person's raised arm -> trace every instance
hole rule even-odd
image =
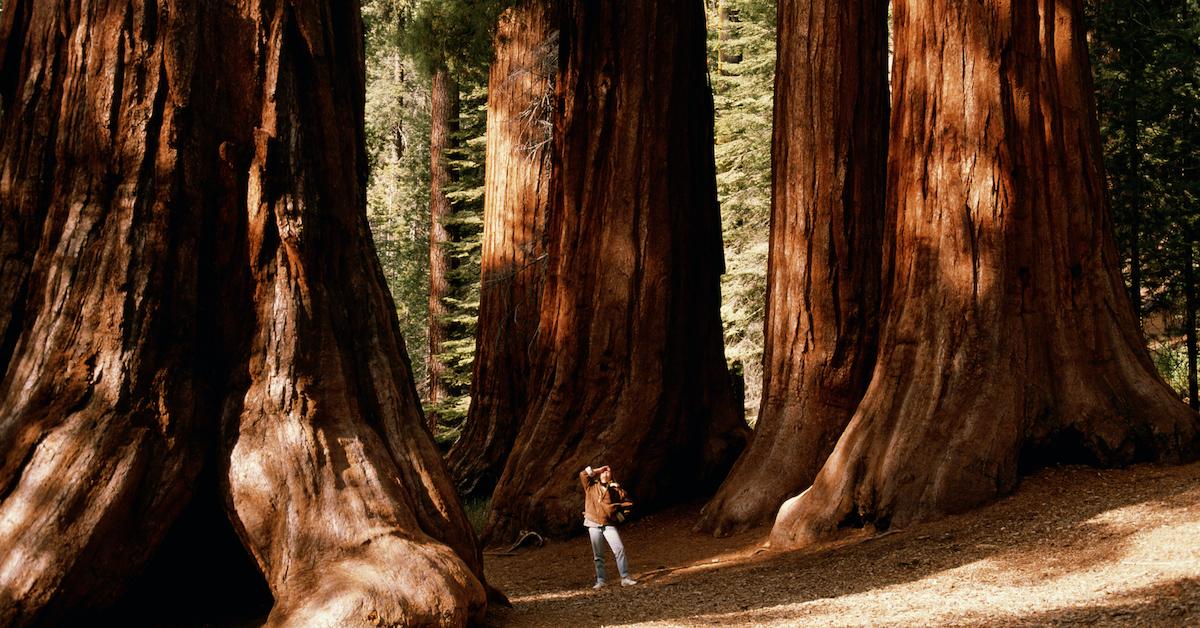
[[[593,474],[596,472],[589,466],[579,473],[581,484],[585,490],[588,488],[593,481]]]

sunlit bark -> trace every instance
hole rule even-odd
[[[807,487],[825,460],[865,391],[874,362],[878,328],[888,107],[886,76],[887,1],[875,0],[779,1],[773,148],[773,196],[765,330],[763,397],[753,440],[713,499],[707,504],[696,528],[722,535],[772,520],[782,502]]]
[[[1142,460],[1177,461],[1196,456],[1197,416],[1162,382],[1149,358],[1121,278],[1106,200],[1090,70],[1081,21],[1081,1],[1039,0],[970,2],[904,0],[895,4],[895,77],[888,180],[891,252],[885,275],[885,310],[877,367],[864,399],[812,487],[782,507],[770,538],[775,547],[792,547],[862,528],[882,530],[972,508],[1013,490],[1022,470],[1060,461],[1116,465]]]
[[[224,3],[46,2],[6,2],[0,34],[0,93],[5,107],[0,126],[0,298],[4,344],[0,369],[0,624],[51,623],[63,613],[108,604],[151,553],[191,495],[202,458],[216,459],[228,515],[264,575],[276,602],[268,622],[294,625],[461,624],[482,618],[485,602],[480,553],[420,414],[410,369],[366,223],[362,35],[358,4],[309,1]]]
[[[706,75],[704,5],[680,0],[636,0],[600,3],[578,0],[566,4],[552,163],[547,276],[535,349],[536,395],[494,494],[488,529],[493,538],[504,538],[523,528],[563,534],[582,524],[577,473],[587,465],[610,464],[645,512],[675,500],[704,493],[721,480],[743,445],[747,433],[723,357],[719,285],[723,262],[713,154],[713,105]]]
[[[539,314],[539,301],[546,268],[545,227],[550,181],[551,115],[553,108],[553,87],[558,61],[558,36],[553,1],[528,0],[506,11],[500,19],[494,39],[494,57],[490,67],[482,256],[482,282],[470,409],[461,435],[447,457],[449,467],[464,494],[490,494],[505,464],[532,396],[530,370]]]

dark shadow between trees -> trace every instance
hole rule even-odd
[[[113,608],[94,618],[74,617],[67,624],[192,627],[211,626],[247,627],[262,625],[275,602],[258,567],[236,534],[227,514],[220,494],[214,465],[210,463],[202,473],[193,499],[180,515],[142,572],[131,580],[128,588]]]

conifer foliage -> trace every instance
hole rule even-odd
[[[469,405],[469,390],[479,298],[479,266],[481,242],[486,83],[490,34],[497,13],[507,4],[502,1],[483,2],[406,0],[366,0],[363,9],[367,27],[368,63],[368,142],[372,161],[370,217],[386,275],[404,322],[404,333],[411,349],[414,370],[436,438],[446,448],[457,438]],[[434,249],[430,250],[431,136],[431,83],[436,72],[445,72],[457,101],[443,158],[447,178],[441,191],[450,208],[440,227],[445,234]],[[445,263],[445,289],[431,302],[430,255],[441,256]],[[431,355],[430,329],[439,333],[437,347]],[[431,401],[429,391],[439,391]]]
[[[1130,296],[1152,348],[1157,366],[1173,387],[1195,407],[1200,407],[1197,391],[1196,313],[1200,305],[1196,300],[1195,269],[1200,211],[1200,3],[1195,0],[1130,0],[1126,2],[1089,2],[1090,51],[1096,75],[1097,101],[1117,243]]]
[[[709,67],[715,106],[715,154],[727,269],[722,278],[722,311],[727,359],[744,386],[744,411],[750,420],[756,416],[761,393],[767,257],[769,244],[772,110],[774,96],[776,7],[774,0],[718,0],[707,2]]]

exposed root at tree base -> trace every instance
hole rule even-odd
[[[639,585],[628,589],[612,585],[594,592],[589,543],[582,537],[486,561],[488,580],[508,594],[515,608],[489,610],[488,623],[495,626],[706,625],[1008,625],[1200,625],[1200,463],[1177,467],[1138,466],[1120,470],[1064,467],[1045,470],[1025,479],[1016,494],[972,512],[870,538],[846,540],[791,553],[759,551],[769,529],[762,528],[724,539],[690,532],[701,504],[674,509],[630,524],[621,531]],[[609,572],[616,572],[609,555]]]

